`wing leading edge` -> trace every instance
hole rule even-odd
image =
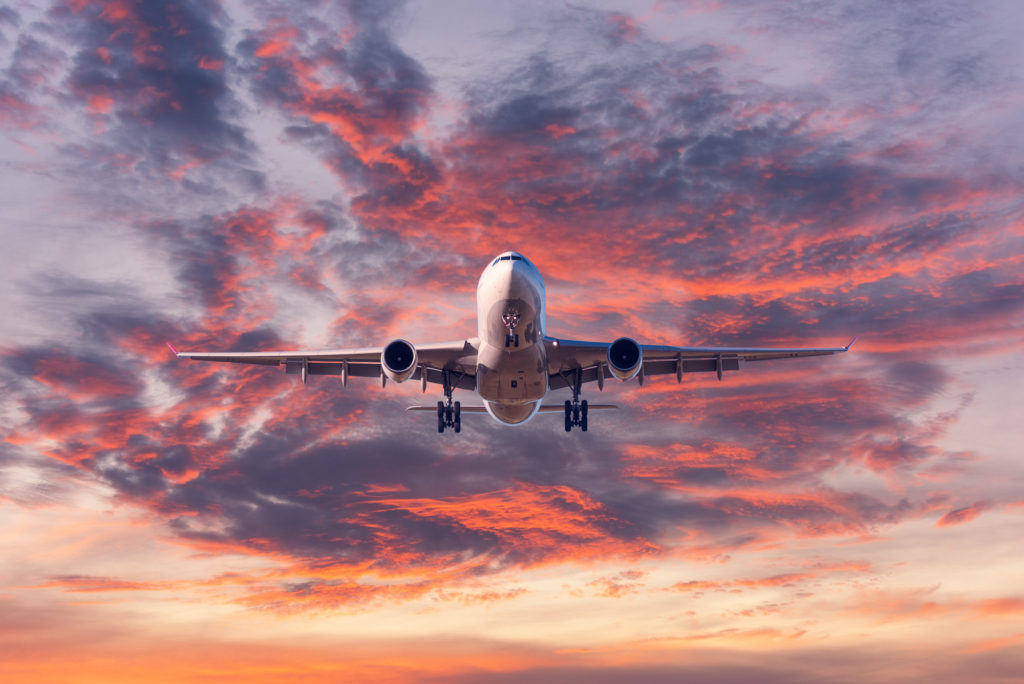
[[[179,352],[169,345],[178,358],[200,361],[275,366],[284,366],[286,373],[300,375],[304,382],[308,375],[340,375],[345,383],[351,377],[385,378],[381,364],[382,348],[363,348],[324,350],[301,350],[254,352]],[[417,345],[417,367],[409,379],[421,381],[424,386],[428,383],[443,384],[443,370],[454,371],[454,386],[463,389],[475,389],[475,373],[478,342],[474,339]]]
[[[716,372],[720,379],[723,372],[739,370],[739,361],[761,361],[788,358],[829,355],[847,352],[858,338],[854,338],[844,347],[811,347],[789,348],[751,347],[693,347],[650,345],[641,345],[643,361],[638,375],[641,383],[646,376],[674,374],[680,381],[684,373],[701,372]],[[558,340],[551,338],[546,340],[548,347],[548,358],[552,368],[559,368],[559,373],[550,373],[549,386],[552,390],[572,386],[572,376],[578,368],[581,372],[581,383],[596,382],[602,385],[604,380],[613,377],[607,366],[607,354],[610,343],[566,340]]]
[[[539,408],[538,413],[564,413],[564,404],[558,404],[556,405],[543,405]],[[488,413],[485,406],[461,405],[460,409],[462,413],[474,413],[479,414]],[[436,406],[430,405],[414,405],[406,408],[407,411],[428,412],[436,412]],[[620,407],[610,404],[589,404],[589,410],[616,410]]]

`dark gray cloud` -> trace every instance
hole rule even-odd
[[[13,8],[8,6],[0,7],[0,24],[11,26],[17,28],[21,22],[19,13]]]
[[[223,71],[226,58],[218,11],[206,5],[188,2],[174,4],[146,1],[122,13],[104,12],[102,7],[86,5],[77,11],[55,8],[52,16],[67,26],[77,48],[68,84],[72,93],[84,99],[94,96],[113,98],[120,124],[133,126],[137,134],[148,125],[180,142],[190,140],[194,144],[240,146],[245,143],[240,131],[225,119],[222,109],[227,91]],[[143,97],[147,91],[156,91],[152,97]]]
[[[432,88],[430,79],[421,66],[395,44],[389,25],[402,3],[339,3],[331,9],[350,21],[350,33],[345,41],[325,29],[314,8],[304,11],[289,7],[286,22],[279,19],[263,30],[249,31],[235,49],[242,73],[251,79],[253,90],[262,102],[277,107],[295,121],[284,129],[290,139],[306,141],[337,175],[363,189],[354,202],[366,205],[366,212],[381,206],[404,206],[418,201],[440,180],[440,171],[425,150],[414,141],[413,125],[426,114]],[[312,72],[324,75],[310,79]],[[262,11],[272,12],[273,4]]]
[[[42,23],[31,25],[21,35],[8,77],[57,124],[57,111],[71,108],[93,133],[88,138],[67,143],[62,149],[64,172],[75,179],[75,186],[116,214],[127,205],[137,207],[167,206],[156,195],[174,195],[177,190],[200,194],[230,185],[234,193],[264,190],[263,174],[254,167],[254,147],[239,120],[242,112],[228,81],[230,58],[223,47],[225,17],[216,6],[188,1],[170,4],[148,0],[111,10],[102,4],[54,4]],[[143,192],[151,195],[147,204],[138,196]]]

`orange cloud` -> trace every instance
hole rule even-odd
[[[984,501],[982,502],[977,502],[968,506],[952,510],[942,516],[936,524],[937,527],[947,527],[962,524],[974,520],[983,512],[991,507],[990,502]]]
[[[513,487],[498,491],[443,499],[372,499],[365,504],[372,508],[384,507],[405,511],[420,517],[448,520],[466,528],[497,535],[502,538],[501,547],[514,558],[529,564],[547,561],[587,562],[611,556],[637,557],[657,553],[660,547],[641,536],[625,537],[609,534],[607,526],[617,526],[619,522],[605,506],[584,493],[565,486],[546,486],[520,483]]]

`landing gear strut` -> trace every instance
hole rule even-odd
[[[570,384],[573,394],[572,400],[565,400],[565,412],[564,416],[565,424],[565,431],[570,433],[574,426],[579,426],[582,432],[588,431],[588,404],[587,400],[580,401],[579,396],[582,384],[582,369],[577,368],[573,371],[572,380]]]
[[[507,333],[505,337],[505,347],[519,347],[519,335],[514,332],[520,321],[520,313],[515,309],[508,309],[502,316],[502,320],[507,329]]]
[[[453,428],[455,433],[461,433],[461,403],[457,401],[452,401],[453,390],[461,375],[454,377],[454,372],[446,369],[442,373],[444,394],[447,401],[437,401],[437,408],[438,432],[443,434],[448,427]]]

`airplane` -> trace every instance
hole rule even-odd
[[[714,372],[721,381],[724,372],[738,370],[740,362],[835,354],[849,351],[856,338],[844,347],[820,348],[764,348],[669,346],[642,344],[626,336],[610,342],[565,340],[546,334],[545,287],[539,270],[520,252],[507,251],[493,258],[480,276],[477,288],[478,336],[456,341],[415,345],[404,339],[395,339],[380,347],[346,349],[255,352],[179,352],[168,343],[177,358],[283,367],[286,373],[299,375],[304,385],[310,375],[340,375],[344,387],[350,377],[378,378],[383,388],[389,382],[419,381],[425,393],[428,383],[441,384],[445,400],[435,406],[411,406],[408,411],[436,411],[438,432],[461,432],[461,413],[485,413],[506,426],[523,425],[539,413],[563,412],[566,433],[577,427],[587,432],[590,410],[615,409],[613,404],[591,404],[579,398],[584,384],[595,382],[602,391],[606,379],[626,381],[636,378],[641,386],[649,375],[674,375],[679,383],[687,372]],[[455,389],[474,390],[482,401],[482,406],[463,406],[452,398]],[[569,387],[573,397],[560,406],[542,404],[547,392]]]

